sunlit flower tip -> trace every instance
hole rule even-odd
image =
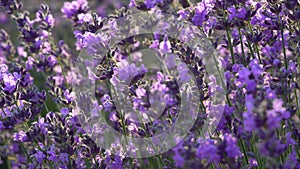
[[[27,140],[28,138],[26,134],[26,132],[22,131],[19,132],[14,134],[13,136],[13,140],[16,141],[22,141],[23,142]]]
[[[146,95],[146,90],[143,88],[138,87],[140,88],[136,89],[136,93],[137,97],[141,98],[142,97]]]
[[[190,12],[184,9],[183,10],[179,10],[177,13],[179,16],[179,18],[177,19],[182,20],[188,18],[189,13]]]
[[[82,13],[78,15],[78,17],[79,23],[83,23],[86,22],[86,23],[94,21],[93,20],[93,16],[89,13],[86,14]]]
[[[153,43],[148,47],[151,48],[158,48],[159,46],[159,40],[157,40],[153,41]]]
[[[75,92],[70,92],[68,88],[64,93],[65,98],[70,102],[74,101],[75,99]]]
[[[171,44],[169,40],[168,41],[168,36],[166,35],[165,34],[164,39],[161,43],[160,41],[159,49],[160,49],[164,52],[171,52]]]
[[[130,2],[128,6],[131,7],[136,7],[137,6],[135,0],[130,0]]]
[[[48,14],[46,18],[45,19],[45,20],[50,27],[52,28],[54,26],[55,22],[55,20],[52,14]]]
[[[258,164],[257,160],[253,158],[250,158],[249,161],[250,167],[256,167]]]

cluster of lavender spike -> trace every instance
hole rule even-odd
[[[19,33],[18,45],[14,45],[5,30],[0,31],[0,164],[6,168],[152,168],[300,168],[300,117],[299,103],[300,39],[300,5],[298,0],[283,1],[273,0],[254,1],[250,0],[203,0],[195,5],[186,0],[150,0],[140,1],[130,0],[129,4],[106,18],[101,17],[91,11],[86,0],[76,0],[65,3],[61,10],[63,16],[72,22],[77,51],[84,49],[91,55],[103,55],[96,65],[98,72],[91,77],[95,81],[96,89],[95,94],[99,99],[92,108],[96,113],[100,110],[105,113],[110,124],[116,131],[134,137],[148,137],[162,132],[176,120],[180,98],[178,94],[178,84],[168,75],[158,71],[150,82],[144,79],[150,70],[138,64],[144,58],[139,54],[133,57],[134,63],[126,63],[128,56],[142,48],[158,49],[164,52],[177,53],[185,64],[177,67],[179,80],[187,82],[191,80],[186,71],[191,71],[197,83],[201,100],[201,112],[189,136],[172,149],[162,154],[149,158],[134,159],[122,154],[113,154],[95,143],[81,126],[74,105],[76,98],[74,86],[82,83],[82,77],[74,70],[78,52],[70,50],[67,44],[53,37],[55,20],[47,5],[43,5],[34,15],[22,9],[22,4],[17,0],[1,0],[0,4],[6,11],[6,15],[16,22]],[[215,131],[204,139],[199,132],[204,120],[212,113],[209,99],[217,88],[204,80],[205,66],[198,55],[176,39],[156,34],[145,37],[130,37],[120,42],[116,48],[105,53],[98,53],[98,47],[108,42],[107,37],[97,34],[97,31],[103,28],[105,22],[130,15],[133,8],[144,11],[159,12],[176,15],[178,19],[188,21],[199,28],[210,40],[218,54],[224,71],[226,102],[221,119]],[[109,83],[111,87],[127,88],[133,106],[139,113],[147,115],[151,103],[155,105],[155,100],[148,99],[150,94],[156,93],[155,98],[164,103],[166,108],[163,113],[163,118],[144,124],[135,122],[130,115],[124,116],[116,107],[113,94],[103,82]],[[174,65],[174,58],[170,56],[166,65],[171,69]],[[193,35],[185,34],[186,39]]]

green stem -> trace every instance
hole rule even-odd
[[[128,144],[127,136],[125,124],[125,114],[122,110],[121,115],[121,119],[122,127],[125,138],[126,144]],[[117,102],[119,102],[119,98],[116,91],[114,87],[110,85],[109,81],[107,84],[107,85],[109,89],[113,89],[114,95],[116,96]],[[126,147],[125,148],[126,150]]]
[[[279,16],[278,14],[278,21],[279,19],[281,23],[280,30],[281,32],[282,46],[284,57],[284,62],[286,70],[288,69],[288,65],[287,60],[286,52],[284,38],[284,30],[282,25],[282,21]]]
[[[228,43],[230,50],[232,60],[232,64],[235,64],[234,57],[234,53],[232,44],[231,39],[231,35],[229,30],[227,27],[226,31],[227,35]]]
[[[254,46],[256,50],[258,56],[259,62],[261,65],[262,63],[259,50],[257,44],[254,45],[256,46]]]
[[[257,53],[260,64],[262,64],[261,57],[260,59],[260,54],[257,44],[255,44],[254,47]],[[253,37],[254,31],[253,33],[253,29],[251,25],[250,21],[248,21],[248,25],[252,35]],[[251,50],[252,50],[252,49],[251,48]]]
[[[33,162],[32,161],[26,148],[25,147],[23,142],[20,142],[21,146],[25,153],[27,157],[27,161]]]
[[[245,161],[248,166],[249,163],[247,153],[245,147],[244,141],[242,140],[240,140],[241,145],[243,153],[245,157]]]
[[[254,53],[252,48],[251,45],[250,41],[248,40],[247,39],[247,44],[251,54],[252,58],[255,59]]]
[[[297,107],[299,107],[299,103],[297,94],[297,90],[295,88],[294,91],[296,102]]]
[[[241,29],[238,29],[239,33],[240,40],[242,52],[243,58],[242,56],[243,60],[244,66],[246,66],[246,60],[245,56],[244,47],[242,36]]]

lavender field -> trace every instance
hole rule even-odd
[[[71,1],[37,0],[0,0],[0,169],[171,169],[300,169],[300,0],[105,0],[75,0]]]

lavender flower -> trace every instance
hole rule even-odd
[[[47,5],[41,5],[37,11],[26,11],[22,7],[28,5],[27,1],[24,5],[18,0],[1,0],[0,6],[6,13],[0,12],[0,58],[0,159],[1,167],[10,168],[152,168],[159,166],[167,168],[300,168],[299,153],[299,59],[299,14],[300,4],[297,0],[283,1],[267,1],[255,2],[251,0],[224,1],[216,0],[203,0],[197,4],[184,0],[177,1],[169,0],[146,0],[142,1],[130,0],[128,8],[118,1],[102,1],[98,6],[90,8],[86,0],[74,0],[63,4],[60,14],[51,12]],[[111,150],[121,148],[117,142],[112,145],[112,149],[104,149],[91,138],[89,134],[102,133],[102,128],[96,125],[92,127],[81,125],[80,120],[84,119],[91,123],[103,115],[113,130],[131,137],[152,137],[163,133],[174,125],[179,116],[183,97],[179,93],[179,85],[190,82],[195,79],[200,94],[198,103],[201,108],[192,113],[198,113],[197,120],[189,134],[184,140],[175,140],[178,145],[171,150],[154,157],[141,159],[127,158],[126,154],[113,154]],[[225,108],[221,109],[222,105],[214,105],[211,99],[217,91],[221,91],[217,77],[205,74],[206,68],[201,58],[205,52],[190,49],[185,46],[197,36],[191,27],[185,28],[179,33],[179,39],[155,32],[151,35],[130,37],[121,41],[113,47],[108,45],[116,37],[114,33],[121,24],[114,21],[125,16],[128,20],[137,9],[157,14],[172,13],[177,20],[184,22],[190,22],[206,35],[219,57],[225,79],[223,91],[226,95]],[[85,118],[86,111],[82,115],[74,106],[78,97],[73,90],[85,80],[76,69],[76,58],[78,52],[70,50],[74,48],[85,51],[96,60],[85,60],[86,66],[94,66],[97,71],[88,70],[88,75],[94,86],[96,99],[86,106],[91,112],[91,118]],[[164,72],[158,68],[149,68],[142,64],[147,55],[138,51],[150,48],[165,56],[162,60],[170,72]],[[206,120],[220,113],[223,113],[215,131],[208,134],[202,133]],[[59,15],[66,19],[71,20],[74,39],[61,35],[60,30],[67,35],[67,27],[62,27],[63,20]],[[132,106],[133,110],[120,111],[120,104]],[[167,30],[178,24],[161,21]],[[128,148],[137,155],[138,149],[132,143]],[[113,90],[117,91],[121,99],[117,100]],[[110,33],[97,33],[108,29]],[[97,9],[99,16],[90,9]],[[51,6],[51,10],[58,11],[55,6]],[[110,7],[116,9],[113,15]],[[99,139],[107,140],[103,135]],[[104,27],[107,22],[110,27]],[[17,25],[17,29],[10,28]],[[142,123],[137,115],[143,119]]]

